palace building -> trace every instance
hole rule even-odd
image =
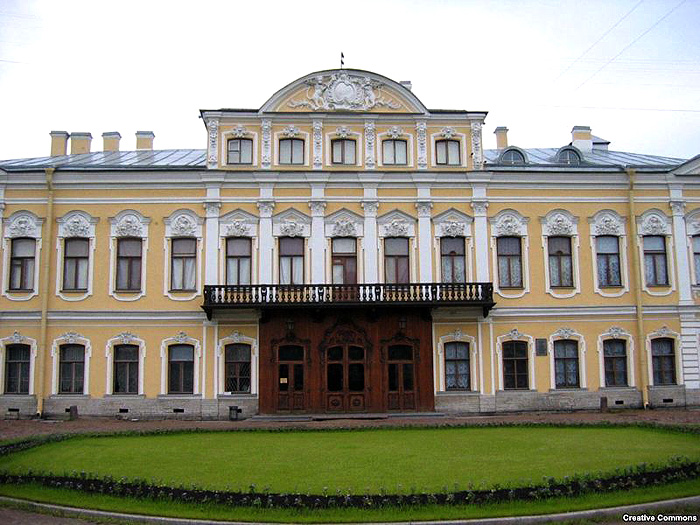
[[[260,109],[202,110],[204,150],[154,150],[152,132],[137,132],[137,151],[120,151],[120,133],[103,133],[103,151],[93,151],[90,133],[52,131],[50,157],[0,161],[0,197],[2,246],[0,308],[0,417],[61,416],[73,405],[81,415],[138,418],[228,418],[234,406],[245,416],[363,413],[487,413],[511,411],[649,407],[700,405],[700,156],[690,160],[621,152],[583,126],[573,126],[571,142],[535,150],[508,144],[506,127],[496,128],[495,149],[485,149],[482,129],[487,112],[426,109],[410,86],[367,71],[343,69],[311,73],[278,90]]]

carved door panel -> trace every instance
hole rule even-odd
[[[304,411],[306,407],[305,376],[304,351],[302,346],[287,345],[279,348],[278,353],[279,358],[277,374],[277,411]]]
[[[362,412],[366,409],[367,379],[366,352],[364,348],[353,345],[341,345],[328,348],[326,363],[326,410],[330,412]]]
[[[388,410],[395,410],[399,411],[416,409],[415,365],[413,357],[413,348],[406,345],[396,345],[388,348],[387,379],[387,406]]]

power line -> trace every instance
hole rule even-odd
[[[638,111],[670,112],[693,113],[700,113],[700,109],[686,109],[664,108],[646,108],[624,107],[589,106],[573,105],[557,105],[537,104],[534,106],[541,107],[561,108],[584,109],[609,110]]]

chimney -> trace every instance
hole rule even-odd
[[[497,145],[497,149],[504,149],[508,147],[508,141],[507,136],[508,128],[504,126],[498,126],[494,132],[496,136]]]
[[[71,144],[71,154],[77,154],[90,153],[90,151],[92,136],[89,132],[74,132],[70,134]]]
[[[409,80],[403,80],[405,81],[400,81],[400,84],[404,87],[410,91],[412,91],[412,82]]]
[[[103,142],[103,151],[108,152],[115,152],[119,151],[119,143],[121,136],[119,132],[105,132],[102,134]]]
[[[587,126],[574,126],[572,130],[572,145],[579,149],[582,153],[589,153],[592,151],[593,143],[591,131],[591,128]]]
[[[155,136],[152,131],[136,131],[136,150],[153,150],[153,140]]]
[[[51,141],[51,151],[50,155],[55,156],[66,155],[67,151],[67,145],[69,134],[64,131],[50,131]]]

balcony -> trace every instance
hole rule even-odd
[[[411,283],[409,284],[365,284],[343,285],[320,284],[300,285],[205,285],[204,290],[204,302],[202,306],[210,320],[214,311],[248,308],[270,309],[291,308],[364,307],[442,307],[449,306],[468,307],[481,307],[485,318],[493,305],[493,283]]]

